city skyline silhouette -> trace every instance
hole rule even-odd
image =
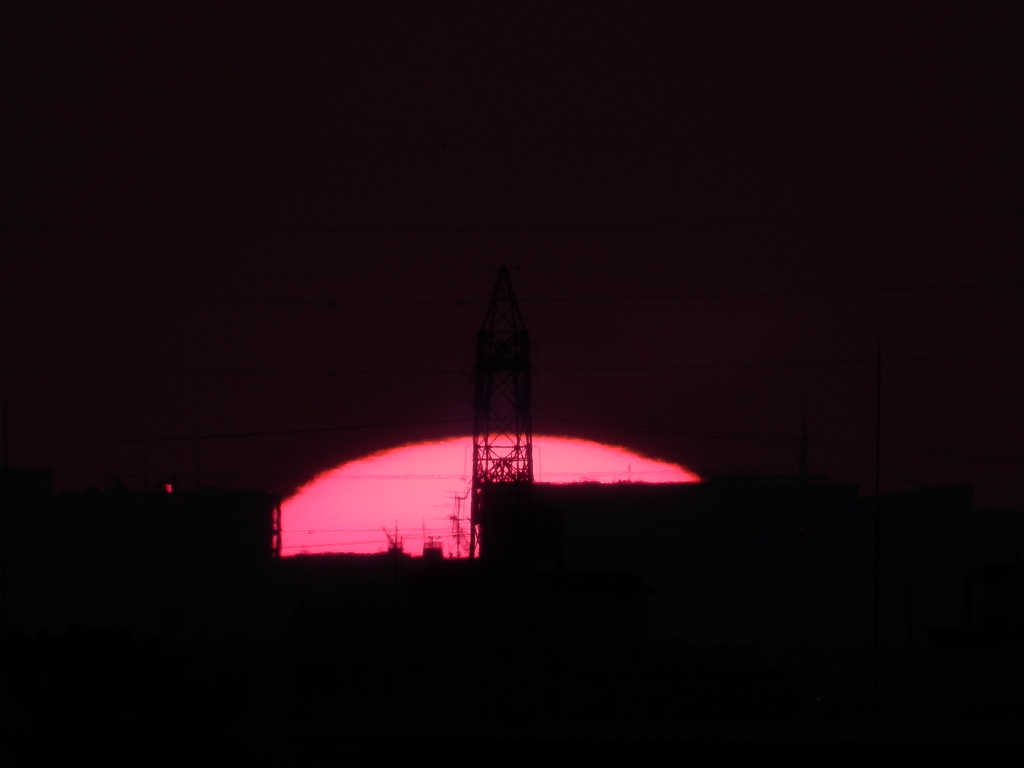
[[[608,729],[647,744],[652,727],[674,744],[792,741],[795,727],[824,745],[872,740],[893,724],[898,740],[999,742],[1018,733],[1021,569],[1024,295],[1020,14],[1014,8],[594,3],[584,5],[298,4],[230,9],[200,5],[12,9],[0,35],[4,117],[0,129],[0,400],[4,409],[6,677],[4,739],[26,761],[63,733],[105,755],[122,713],[143,712],[131,755],[171,741],[178,721],[188,738],[160,754],[258,755],[265,735],[273,760],[301,741],[302,763],[339,734],[368,745],[444,732],[442,743],[541,729],[547,735]],[[281,558],[281,502],[322,473],[393,448],[471,435],[481,422],[479,334],[498,271],[514,284],[529,349],[530,429],[514,428],[522,495],[500,488],[488,507],[499,563],[401,552]],[[564,486],[527,483],[529,431],[609,444],[694,471],[701,484]],[[291,707],[275,732],[263,704]]]

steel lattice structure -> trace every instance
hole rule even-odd
[[[499,539],[493,534],[508,526],[495,516],[493,509],[499,505],[503,510],[502,519],[508,515],[517,516],[528,502],[528,493],[533,481],[532,429],[531,424],[531,366],[529,341],[506,267],[501,267],[477,341],[474,383],[474,427],[470,546],[470,557],[492,554],[487,550]]]

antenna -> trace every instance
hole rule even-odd
[[[533,482],[533,469],[530,378],[531,368],[529,340],[506,267],[501,266],[488,308],[477,338],[474,378],[474,425],[469,558],[474,558],[482,554],[498,540],[494,535],[517,527],[516,517],[522,517],[528,491]],[[498,504],[503,508],[500,523],[496,517]],[[498,547],[511,542],[502,540]]]
[[[399,536],[397,522],[396,520],[395,525],[394,533],[390,532],[386,527],[382,527],[382,531],[384,532],[388,542],[388,553],[397,553],[403,551],[403,539]]]
[[[449,517],[452,522],[452,535],[455,545],[455,558],[463,558],[463,550],[465,543],[465,533],[462,528],[463,514],[463,504],[470,492],[468,489],[464,494],[452,493],[451,496],[454,502],[454,514]]]
[[[806,482],[808,478],[808,423],[807,400],[806,394],[801,396],[801,434],[799,452],[799,476],[802,481]]]
[[[9,485],[10,479],[8,425],[8,408],[6,400],[2,407],[2,498],[0,502],[2,506],[2,555],[3,559],[2,572],[2,593],[0,597],[0,626],[6,631],[8,623],[9,558],[10,554],[8,517],[9,509]]]
[[[877,340],[876,364],[875,475],[874,536],[874,651],[873,670],[874,720],[876,725],[880,722],[881,716],[880,689],[880,627],[881,623],[880,608],[881,589],[880,572],[880,556],[881,536],[880,532],[881,514],[880,478],[881,474],[882,378],[882,350],[880,336]]]

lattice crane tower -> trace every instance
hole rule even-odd
[[[512,553],[519,547],[533,480],[533,465],[531,411],[531,367],[529,338],[520,313],[507,269],[503,265],[499,272],[485,317],[477,338],[474,383],[474,416],[473,471],[471,494],[470,558],[503,559],[502,553]]]

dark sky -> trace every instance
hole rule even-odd
[[[5,13],[0,51],[0,323],[0,357],[14,463],[54,468],[61,489],[106,483],[112,475],[141,486],[148,433],[150,478],[206,483],[289,490],[316,471],[373,449],[469,431],[471,346],[498,266],[508,264],[535,347],[535,429],[618,442],[703,472],[796,471],[802,395],[808,400],[812,469],[872,487],[876,340],[883,347],[883,490],[973,481],[982,505],[1024,506],[1023,306],[1024,118],[1020,18],[972,4],[582,3],[295,3],[210,8],[210,4],[90,3],[59,11],[28,3]],[[162,438],[291,431],[287,434],[166,441]]]

